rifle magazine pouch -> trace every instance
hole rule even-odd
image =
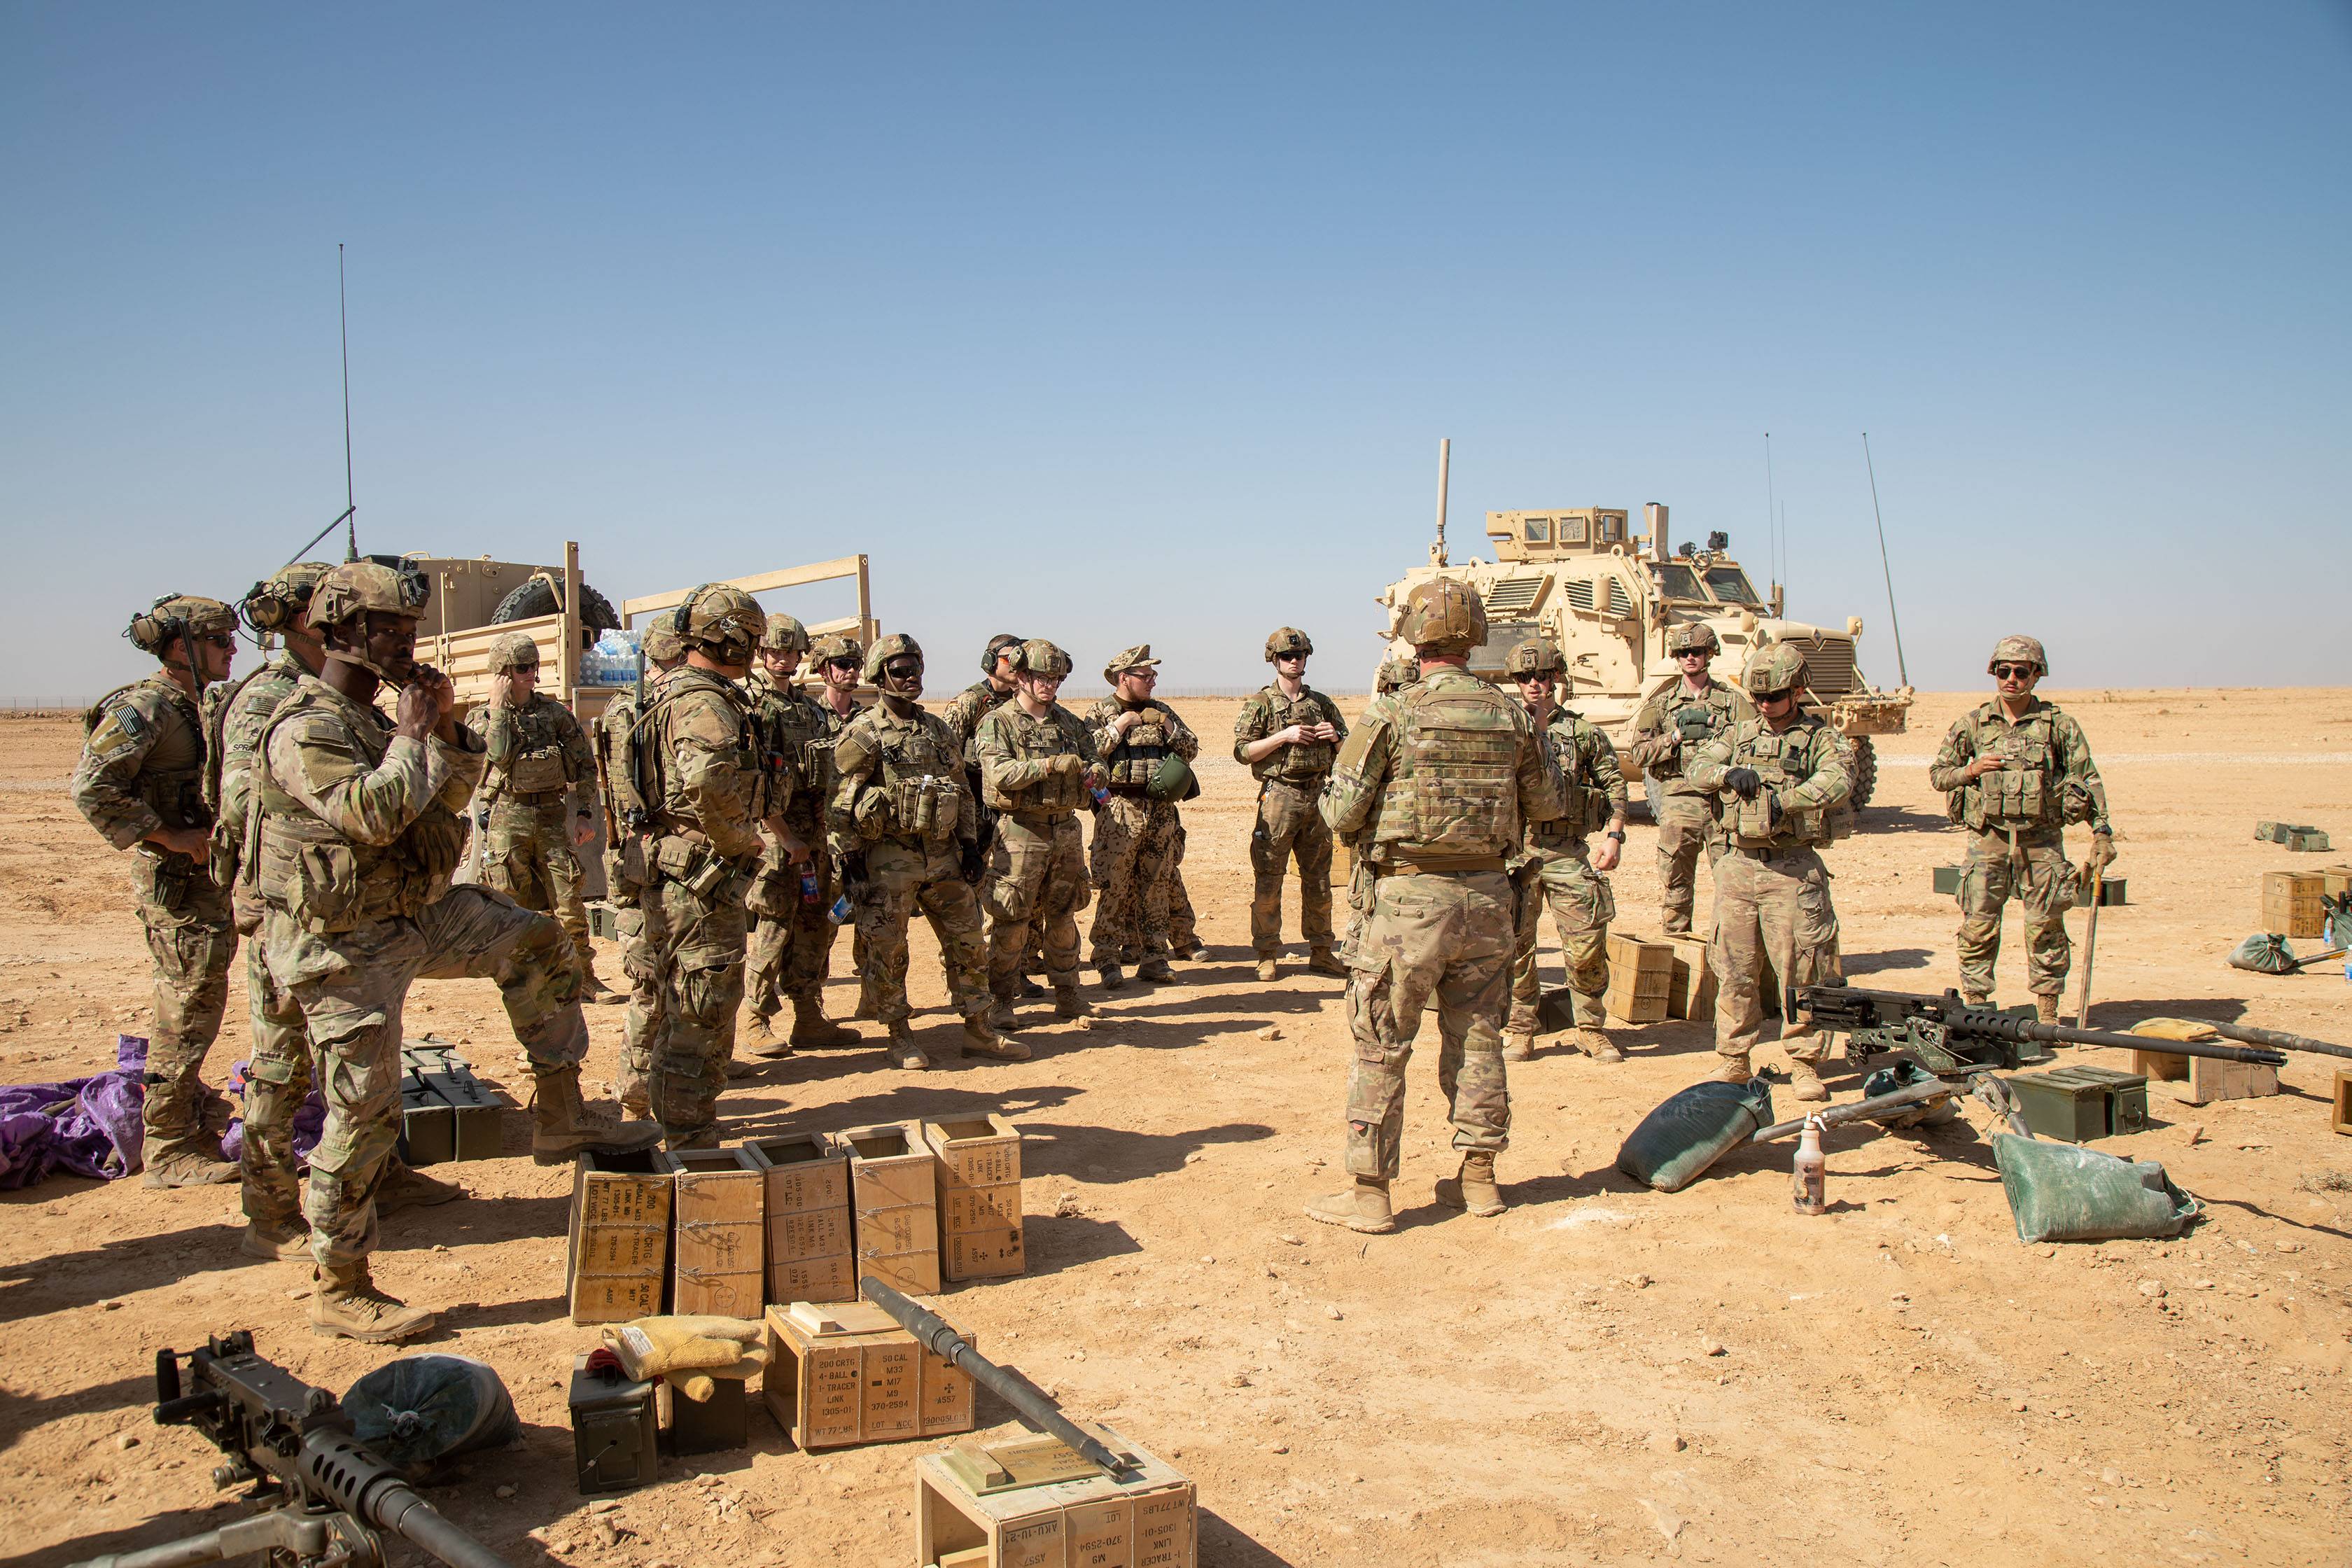
[[[1993,1138],[1994,1154],[2020,1240],[2026,1243],[2176,1237],[2202,1209],[2201,1204],[2172,1183],[2158,1162],[2131,1162],[2093,1149],[2001,1133]]]
[[[1706,1081],[1681,1089],[1648,1114],[1626,1139],[1616,1163],[1617,1170],[1657,1191],[1675,1193],[1696,1179],[1719,1158],[1772,1121],[1769,1088],[1765,1080],[1757,1078],[1743,1085]]]
[[[394,1361],[362,1377],[343,1398],[343,1406],[352,1418],[356,1440],[414,1474],[464,1453],[507,1446],[521,1437],[521,1426],[508,1391],[493,1367],[469,1357],[424,1353]]]

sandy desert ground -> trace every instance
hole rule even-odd
[[[1741,1152],[1679,1195],[1639,1191],[1612,1168],[1621,1139],[1649,1108],[1711,1067],[1707,1029],[1679,1023],[1640,1027],[1618,1067],[1549,1049],[1514,1072],[1516,1142],[1501,1164],[1513,1209],[1491,1223],[1435,1209],[1429,1184],[1453,1168],[1429,1049],[1414,1064],[1399,1234],[1368,1238],[1309,1224],[1299,1205],[1336,1183],[1346,1039],[1337,984],[1292,973],[1261,987],[1246,962],[1248,777],[1221,754],[1234,700],[1179,702],[1220,752],[1189,816],[1191,883],[1212,951],[1173,987],[1100,996],[1097,1028],[1037,1027],[1026,1065],[960,1064],[928,935],[917,936],[918,1023],[948,1059],[928,1076],[890,1071],[870,1047],[805,1054],[732,1089],[724,1106],[738,1134],[999,1109],[1025,1127],[1030,1274],[949,1292],[942,1310],[1086,1416],[1109,1420],[1198,1480],[1203,1564],[1276,1564],[2212,1563],[2352,1563],[2352,1141],[2328,1131],[2330,1061],[2296,1058],[2277,1097],[2190,1107],[2154,1087],[2152,1129],[2103,1146],[2162,1163],[2208,1209],[2175,1241],[2026,1247],[2017,1242],[1983,1135],[1985,1115],[1933,1134],[1833,1133],[1827,1218],[1790,1212],[1786,1145]],[[50,1564],[161,1541],[229,1520],[200,1439],[149,1422],[153,1352],[239,1326],[301,1377],[341,1390],[389,1352],[309,1333],[297,1269],[241,1259],[235,1187],[175,1194],[58,1178],[0,1199],[0,1507],[17,1561]],[[521,1446],[475,1458],[437,1504],[514,1564],[911,1564],[910,1444],[802,1456],[758,1413],[751,1448],[669,1465],[663,1482],[597,1512],[573,1492],[563,1388],[570,1358],[595,1338],[561,1313],[567,1172],[533,1166],[517,1115],[505,1160],[454,1166],[474,1200],[387,1221],[380,1279],[445,1315],[433,1342],[498,1365],[527,1424]],[[2228,970],[2221,955],[2256,926],[2260,872],[2335,862],[2252,841],[2257,817],[2318,824],[2352,847],[2352,691],[2200,690],[2062,693],[2105,763],[2132,903],[2102,915],[2098,1021],[2115,1027],[2158,1013],[2241,1019],[2352,1043],[2343,968],[2273,979]],[[65,798],[77,731],[64,719],[0,721],[0,1079],[57,1079],[110,1067],[114,1032],[143,1029],[147,970],[121,868]],[[1937,991],[1952,983],[1953,907],[1929,879],[1958,848],[1924,767],[1943,729],[1975,696],[1929,696],[1886,752],[1879,802],[1831,857],[1850,971],[1884,987]],[[407,1031],[460,1040],[486,1076],[515,1083],[514,1052],[488,983],[426,983],[413,996]],[[1652,835],[1639,825],[1616,885],[1621,930],[1655,930]],[[593,1079],[610,1077],[621,1014],[593,1008]],[[243,1052],[241,958],[213,1077]]]

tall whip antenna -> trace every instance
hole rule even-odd
[[[1866,431],[1862,434],[1882,557],[1882,568],[1889,603],[1890,619],[1898,658],[1898,671],[1904,686],[1908,689],[1907,665],[1905,660],[1887,553],[1874,477],[1874,464],[1872,460]]]
[[[1764,433],[1764,446],[1767,463],[1768,489],[1768,571],[1776,580],[1779,576],[1778,513],[1775,491],[1769,432]]]
[[[338,242],[339,318],[341,352],[343,414],[346,458],[347,506],[343,520],[347,526],[347,561],[356,561],[358,557],[355,534],[355,500],[353,491],[349,376],[347,288],[345,281],[344,244]]]

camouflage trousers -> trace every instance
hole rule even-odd
[[[746,878],[729,878],[706,896],[671,877],[660,876],[642,894],[647,958],[656,978],[661,1013],[649,1037],[652,1058],[650,1108],[673,1149],[716,1128],[718,1101],[734,1044],[738,1011],[743,995],[749,920],[742,900]]]
[[[506,895],[524,909],[552,913],[571,941],[583,973],[593,967],[593,955],[583,895],[583,868],[570,838],[572,819],[568,794],[537,805],[509,798],[499,799],[490,809],[482,858],[479,884]]]
[[[1958,900],[1962,914],[1957,945],[1963,992],[1991,995],[2005,902],[2014,897],[2019,906],[2026,939],[2028,989],[2035,995],[2054,996],[2062,993],[2071,963],[2071,946],[2063,918],[2075,900],[2078,879],[2065,856],[2062,834],[2053,828],[2019,835],[2020,868],[2005,833],[1971,831]]]
[[[643,1112],[649,1109],[654,1050],[665,1013],[662,992],[646,931],[641,889],[632,889],[632,901],[617,910],[615,922],[620,949],[620,963],[629,997],[624,1022],[624,1037],[619,1058],[616,1096],[625,1107]]]
[[[1333,835],[1316,806],[1320,786],[1293,784],[1268,779],[1263,785],[1249,847],[1255,884],[1251,912],[1252,946],[1260,958],[1272,958],[1280,952],[1282,895],[1289,866],[1295,859],[1301,883],[1301,935],[1311,948],[1328,949],[1333,942],[1331,881]]]
[[[1176,806],[1138,795],[1115,794],[1097,815],[1090,849],[1090,879],[1099,902],[1090,933],[1089,963],[1099,964],[1166,958],[1171,951],[1170,899],[1179,823]]]
[[[1434,1001],[1440,1028],[1439,1086],[1448,1100],[1456,1149],[1500,1152],[1508,1146],[1509,1107],[1500,1032],[1516,941],[1516,900],[1510,879],[1500,872],[1391,875],[1379,879],[1360,938],[1347,961],[1353,972],[1347,991],[1349,1023],[1355,1045],[1348,1090],[1346,1164],[1353,1175],[1393,1180],[1399,1173],[1406,1068],[1424,1010]]]
[[[205,1090],[200,1074],[206,1056],[217,1035],[226,1007],[227,971],[238,942],[228,900],[204,871],[175,879],[156,859],[142,856],[138,875],[139,913],[150,955],[153,983],[153,1018],[144,1074],[142,1165],[195,1148],[203,1139]]]
[[[1186,857],[1187,835],[1180,816],[1175,832],[1169,883],[1169,934],[1172,948],[1189,950],[1199,945],[1196,917],[1182,874],[1182,864]]]
[[[265,957],[272,985],[292,996],[315,1054],[327,1118],[313,1154],[304,1207],[311,1228],[313,1258],[322,1268],[345,1268],[364,1258],[379,1244],[374,1196],[394,1153],[399,1130],[402,1022],[406,993],[416,979],[489,978],[498,984],[512,1031],[538,1073],[577,1065],[588,1047],[588,1031],[578,1000],[580,979],[570,942],[555,921],[482,887],[457,885],[412,918],[369,921],[350,931],[322,934],[309,931],[282,908],[270,908],[262,926]]]
[[[1679,793],[1668,786],[1659,805],[1657,858],[1660,884],[1663,931],[1670,935],[1690,932],[1696,897],[1696,868],[1702,848],[1711,868],[1717,866],[1727,846],[1710,809],[1707,796],[1694,793]]]
[[[803,834],[811,846],[819,892],[814,907],[799,900],[797,871],[788,866],[782,874],[792,884],[792,913],[782,916],[757,913],[751,915],[747,948],[746,1000],[751,1012],[762,1018],[773,1018],[787,999],[814,1000],[828,977],[835,929],[827,913],[842,891],[836,866],[813,829]]]
[[[1087,905],[1089,892],[1076,816],[1066,814],[1048,822],[1000,815],[982,889],[982,903],[988,917],[988,986],[994,996],[1009,999],[1020,994],[1024,953],[1030,946],[1033,928],[1039,933],[1049,984],[1073,986],[1078,982],[1079,942],[1076,915]]]
[[[1714,923],[1709,956],[1717,982],[1716,1050],[1719,1055],[1744,1062],[1760,1037],[1764,1011],[1762,988],[1775,978],[1782,986],[1821,984],[1834,978],[1839,967],[1839,931],[1825,866],[1811,847],[1798,847],[1762,851],[1730,848],[1716,867]],[[1808,1023],[1783,1024],[1779,1038],[1790,1059],[1820,1062],[1826,1054],[1826,1043]]]
[[[1537,1009],[1540,997],[1538,958],[1541,914],[1548,906],[1561,943],[1576,1025],[1597,1028],[1605,1023],[1604,998],[1610,976],[1606,948],[1607,930],[1616,910],[1609,879],[1591,866],[1585,842],[1580,838],[1562,844],[1549,844],[1538,851],[1538,858],[1515,879],[1521,903],[1521,919],[1511,973],[1509,1034],[1532,1035],[1538,1028]]]
[[[911,1013],[907,994],[909,923],[918,910],[928,919],[950,972],[950,988],[956,1009],[967,1018],[984,1013],[989,1004],[986,950],[979,899],[961,876],[954,841],[938,849],[886,839],[866,849],[867,880],[856,903],[855,918],[867,953],[866,977],[873,989],[878,1020],[887,1026],[905,1020]]]
[[[293,1140],[294,1118],[313,1084],[312,1062],[302,1012],[293,996],[271,976],[260,940],[247,944],[247,978],[250,1007],[251,1047],[243,1110],[244,1126],[240,1167],[243,1212],[257,1227],[284,1234],[301,1221],[301,1194]]]

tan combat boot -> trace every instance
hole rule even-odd
[[[324,1337],[346,1337],[369,1343],[394,1343],[430,1331],[437,1321],[434,1312],[404,1305],[373,1287],[367,1262],[363,1260],[334,1268],[312,1267],[313,1288],[308,1314],[313,1333]]]
[[[1465,1151],[1455,1176],[1439,1179],[1435,1184],[1435,1201],[1444,1207],[1465,1210],[1479,1217],[1499,1216],[1507,1208],[1496,1178],[1493,1152],[1483,1151]]]
[[[626,1004],[628,997],[625,993],[614,990],[605,984],[591,964],[583,965],[578,999],[584,1005],[614,1005]]]
[[[379,1217],[406,1209],[435,1206],[469,1196],[466,1188],[456,1184],[441,1181],[405,1164],[396,1156],[378,1185],[375,1201]]]
[[[965,1018],[960,1051],[961,1055],[1009,1062],[1029,1060],[1032,1055],[1030,1048],[1022,1043],[1003,1037],[992,1029],[982,1014]]]
[[[1716,1070],[1708,1076],[1707,1081],[1743,1084],[1749,1082],[1753,1077],[1748,1056],[1722,1054]]]
[[[1351,1189],[1313,1200],[1304,1210],[1311,1219],[1367,1234],[1385,1234],[1393,1230],[1394,1225],[1388,1182],[1384,1179],[1358,1176]]]
[[[1532,1060],[1536,1054],[1532,1032],[1511,1031],[1506,1033],[1502,1056],[1507,1062],[1521,1062]]]
[[[776,1059],[791,1055],[792,1046],[778,1037],[774,1031],[770,1016],[751,1011],[738,1022],[737,1045],[752,1056],[765,1059]]]
[[[307,1263],[312,1260],[311,1237],[308,1227],[299,1223],[287,1227],[268,1226],[249,1222],[239,1243],[239,1250],[244,1256],[264,1260]]]
[[[1154,984],[1172,984],[1178,982],[1166,958],[1151,957],[1143,961],[1137,969],[1137,979]]]
[[[1001,994],[992,999],[984,1015],[991,1027],[1002,1032],[1010,1032],[1017,1027],[1017,1016],[1011,1001]],[[1075,993],[1075,987],[1070,987],[1071,992]],[[1057,1013],[1061,1010],[1057,1003]]]
[[[1790,1066],[1793,1099],[1808,1103],[1826,1101],[1830,1097],[1829,1090],[1819,1076],[1814,1064],[1809,1060],[1791,1058]]]
[[[1055,985],[1053,990],[1055,1016],[1059,1018],[1076,1019],[1089,1017],[1094,1010],[1084,1001],[1077,986],[1074,984],[1067,985]],[[1004,1026],[996,1024],[995,1013],[992,1008],[988,1017],[991,1024],[1000,1028]]]
[[[884,1048],[893,1066],[905,1070],[920,1071],[928,1070],[931,1065],[929,1056],[913,1039],[909,1024],[903,1019],[887,1024]]]
[[[147,1188],[166,1189],[219,1184],[240,1179],[240,1166],[215,1159],[196,1149],[184,1144],[150,1144],[150,1152],[143,1153],[144,1173],[142,1184]]]
[[[1965,1005],[1971,1007],[1984,1007],[1990,1005],[1990,994],[1985,993],[1963,992],[1962,1001]]]
[[[1276,959],[1270,956],[1257,958],[1255,964],[1255,978],[1262,983],[1271,983],[1278,977],[1278,966]]]
[[[589,1109],[582,1099],[576,1064],[538,1071],[533,1100],[532,1158],[537,1164],[562,1164],[586,1152],[603,1154],[623,1153],[651,1148],[662,1141],[662,1128],[654,1122],[619,1121]]]
[[[2055,1025],[2060,1021],[2060,1000],[2057,995],[2035,994],[2034,1004],[2038,1021],[2043,1024]]]
[[[1593,1060],[1607,1063],[1615,1063],[1623,1061],[1623,1055],[1604,1031],[1591,1026],[1580,1026],[1569,1030],[1565,1041]]]
[[[1306,967],[1310,973],[1344,979],[1349,976],[1349,967],[1339,959],[1329,946],[1316,946],[1311,948]]]
[[[794,1020],[790,1037],[790,1047],[830,1047],[856,1044],[861,1038],[858,1031],[824,1018],[821,995],[795,995],[793,1000]]]
[[[1127,984],[1127,979],[1120,966],[1116,963],[1107,963],[1097,966],[1100,984],[1103,989],[1108,992],[1116,992],[1124,988]]]

